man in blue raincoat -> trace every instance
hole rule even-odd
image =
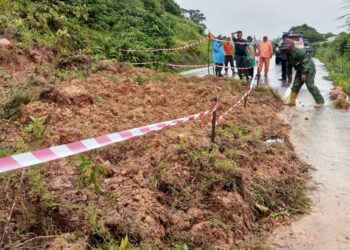
[[[213,62],[215,65],[215,74],[217,77],[221,77],[223,76],[221,72],[222,72],[223,66],[224,65],[225,53],[223,44],[222,37],[220,34],[217,39],[214,41],[213,46]]]

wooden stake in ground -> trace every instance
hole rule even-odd
[[[215,143],[216,131],[217,114],[217,111],[216,108],[214,112],[213,110],[212,119],[212,126],[211,141],[213,143]],[[215,98],[213,98],[213,102],[214,102],[216,106],[216,104],[218,100],[215,96]]]
[[[210,44],[211,34],[209,29],[208,38],[208,75],[210,75]]]

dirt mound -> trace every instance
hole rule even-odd
[[[349,110],[350,106],[350,104],[349,99],[347,95],[343,90],[341,87],[335,87],[330,93],[331,98],[334,102],[335,107],[338,108],[346,110]]]
[[[192,249],[199,247],[206,249],[229,249],[234,246],[252,248],[253,236],[274,224],[279,216],[283,212],[301,211],[307,202],[296,202],[304,196],[298,191],[307,173],[307,166],[298,160],[288,139],[289,126],[279,119],[277,114],[283,105],[274,97],[269,89],[262,88],[255,90],[249,99],[247,110],[242,106],[237,107],[217,129],[216,144],[210,142],[210,116],[196,121],[105,148],[89,152],[87,156],[67,158],[29,169],[26,174],[24,189],[19,197],[21,206],[17,206],[9,230],[10,237],[6,239],[7,247],[17,241],[26,241],[30,236],[54,235],[68,233],[89,236],[68,241],[72,246],[88,244],[94,246],[120,240],[128,235],[130,243],[143,249],[166,249],[178,243],[185,243]],[[247,89],[247,83],[210,77],[202,78],[193,77],[189,78],[143,69],[104,65],[102,73],[95,68],[86,79],[69,80],[56,84],[54,90],[46,93],[44,98],[23,106],[21,119],[3,126],[0,144],[4,141],[7,148],[17,148],[25,142],[24,150],[48,147],[177,118],[207,110],[211,107],[211,99],[216,96],[220,102],[219,115],[227,110]],[[11,204],[13,191],[18,184],[18,173],[14,172],[4,177],[0,176],[0,183],[4,188],[0,195],[1,207],[8,208]],[[46,118],[44,136],[34,140],[32,134],[22,129],[30,122],[29,116]],[[267,146],[264,141],[281,137],[285,143]],[[46,240],[41,246],[60,244],[63,239]],[[7,217],[4,209],[0,214],[0,223]],[[30,247],[39,247],[33,243]]]
[[[14,51],[13,48],[8,47],[4,46],[0,46],[0,65],[7,65],[7,67],[10,66],[18,65],[19,63],[19,61],[16,55],[13,54]]]
[[[72,81],[71,85],[57,87],[53,89],[50,97],[57,103],[60,104],[70,104],[82,106],[92,104],[94,103],[93,97],[90,93],[85,87],[81,85],[77,85],[73,82]]]
[[[12,46],[11,40],[10,42],[8,39],[1,38],[3,39],[0,39],[0,46],[4,47],[8,47]]]
[[[73,69],[77,69],[75,68],[82,69],[87,69],[91,67],[92,61],[90,57],[83,55],[73,55],[71,56],[70,56],[60,59],[57,64],[58,68],[63,69],[68,69],[66,70]]]

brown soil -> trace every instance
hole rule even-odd
[[[341,87],[335,87],[330,93],[331,98],[334,102],[335,107],[340,109],[349,110],[350,106],[349,100],[347,95],[343,90]]]
[[[80,161],[75,157],[60,160],[27,170],[23,189],[21,190],[5,242],[7,247],[37,236],[50,235],[72,235],[29,242],[26,247],[57,249],[58,244],[72,249],[120,239],[128,234],[130,242],[142,249],[152,249],[145,246],[156,246],[161,250],[179,243],[187,243],[191,248],[198,247],[205,249],[229,249],[234,246],[242,248],[254,248],[254,237],[283,219],[274,219],[257,204],[273,209],[273,200],[279,207],[292,208],[297,203],[280,188],[293,183],[303,183],[307,172],[307,166],[298,160],[288,137],[290,127],[277,117],[283,105],[267,88],[258,88],[249,99],[247,109],[239,105],[219,127],[215,145],[210,142],[210,117],[122,143],[87,153],[93,162],[105,166],[108,172],[101,187],[101,194],[97,196],[91,188],[77,184],[80,174],[76,168]],[[17,48],[13,48],[18,56],[12,58],[14,66],[5,61],[0,62],[5,74],[13,75],[11,79],[0,84],[0,90],[6,103],[11,85],[36,94],[33,101],[21,107],[21,116],[10,121],[1,120],[0,146],[15,150],[22,141],[30,150],[62,144],[180,117],[209,109],[212,97],[218,97],[220,103],[219,114],[228,109],[246,90],[246,83],[209,77],[201,78],[186,78],[181,76],[109,64],[105,62],[93,66],[86,79],[64,79],[60,81],[53,77],[53,68],[45,51],[38,51],[36,56],[43,59],[35,60]],[[18,185],[20,171],[0,176],[0,184],[3,188],[0,197],[0,230],[3,225]],[[22,129],[30,122],[29,116],[45,117],[46,130],[43,139],[38,141]],[[40,87],[27,80],[34,70],[36,77],[46,79],[47,83]],[[264,140],[282,138],[285,143],[265,145]]]

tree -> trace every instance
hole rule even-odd
[[[311,43],[316,42],[321,42],[326,40],[323,34],[319,33],[315,28],[311,27],[306,24],[302,24],[304,25],[292,27],[289,32],[298,33],[302,33],[304,37],[304,38],[308,39]]]
[[[172,0],[163,0],[161,1],[166,11],[172,14],[177,16],[181,16],[181,9],[179,5]]]
[[[205,26],[204,21],[206,21],[206,18],[204,14],[199,10],[195,10],[191,9],[187,10],[186,9],[182,9],[183,14],[184,12],[184,16],[185,16],[195,23],[201,26],[203,29],[204,31],[206,28],[206,24]]]
[[[333,37],[334,37],[337,35],[331,32],[327,32],[329,33],[324,34],[324,37],[327,39]]]

